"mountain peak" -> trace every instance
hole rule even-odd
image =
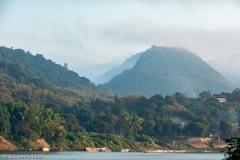
[[[142,94],[149,97],[155,94],[167,95],[176,93],[180,91],[192,97],[196,97],[200,93],[206,90],[210,90],[213,92],[219,93],[222,91],[232,91],[234,87],[231,82],[230,82],[219,73],[211,67],[208,64],[195,54],[187,50],[182,48],[172,47],[167,47],[157,46],[153,45],[151,48],[142,53],[141,57],[137,60],[135,65],[130,69],[124,71],[120,74],[111,79],[109,82],[99,86],[104,89],[110,87],[115,94],[125,96],[133,94]]]

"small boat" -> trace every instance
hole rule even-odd
[[[111,152],[111,150],[110,149],[106,149],[102,150],[100,148],[99,152]]]
[[[63,150],[59,147],[53,147],[52,146],[51,151],[61,151]]]
[[[28,148],[30,149],[27,149],[27,151],[32,151],[32,148]]]
[[[121,149],[120,152],[129,152],[129,149]]]
[[[39,149],[39,151],[43,151],[46,152],[51,150],[47,147],[39,147],[38,151]]]
[[[153,153],[166,152],[164,150],[143,150],[144,153]]]

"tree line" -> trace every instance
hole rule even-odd
[[[213,129],[218,131],[222,139],[234,136],[239,136],[239,127],[240,101],[240,89],[236,88],[232,93],[226,93],[228,100],[226,103],[221,103],[208,91],[202,92],[198,98],[188,98],[182,93],[177,93],[163,97],[160,95],[155,95],[149,98],[140,95],[123,97],[115,96],[113,101],[107,101],[99,99],[93,100],[88,106],[80,101],[70,106],[62,104],[49,103],[32,105],[24,101],[19,101],[0,102],[0,134],[15,142],[18,145],[24,148],[30,146],[29,141],[34,141],[39,138],[43,138],[51,144],[61,146],[67,148],[83,148],[84,145],[100,146],[106,143],[110,146],[109,141],[105,142],[108,136],[113,137],[111,142],[115,147],[122,143],[126,145],[134,141],[145,142],[152,138],[157,142],[165,142],[170,139],[177,136],[208,137]],[[123,138],[128,138],[128,142],[124,142]],[[121,139],[117,143],[117,139]]]

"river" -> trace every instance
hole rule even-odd
[[[93,153],[80,151],[75,151],[53,152],[42,152],[35,151],[31,152],[4,152],[0,153],[0,159],[35,159],[52,160],[56,160],[54,159],[61,160],[157,160],[155,159],[164,160],[222,160],[224,157],[224,155],[220,153],[154,153],[132,152],[97,152]]]

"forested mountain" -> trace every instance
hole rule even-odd
[[[124,71],[120,74],[111,79],[110,82],[104,84],[99,86],[103,89],[110,88],[115,94],[124,96],[131,95],[141,94],[149,97],[155,95],[153,94],[169,95],[176,92],[181,92],[185,93],[189,96],[194,97],[205,90],[209,90],[214,93],[219,93],[222,91],[232,92],[235,86],[200,58],[196,55],[187,50],[181,48],[163,47],[159,47],[153,46],[144,52],[133,68]]]
[[[118,65],[107,71],[103,74],[95,77],[93,81],[96,84],[100,84],[108,82],[115,76],[122,73],[122,71],[126,70],[127,69],[131,69],[135,64],[138,59],[139,61],[139,59],[143,53],[142,51],[141,53],[139,53],[130,57],[131,58],[127,58],[122,64]]]
[[[58,64],[57,64],[51,60],[47,60],[40,54],[36,54],[36,56],[33,55],[29,52],[25,52],[24,50],[20,49],[12,49],[4,47],[0,47],[0,57],[2,61],[19,64],[25,70],[33,73],[40,77],[43,77],[47,79],[52,83],[59,86],[70,87],[80,86],[81,85],[93,88],[96,88],[95,85],[90,82],[90,80],[84,77],[78,77],[80,76],[76,73],[72,71],[67,69],[67,67],[64,67]]]
[[[102,98],[106,100],[110,100],[113,99],[113,95],[110,90],[102,91],[99,89],[85,77],[79,77],[78,74],[60,65],[56,64],[50,60],[46,60],[42,55],[33,55],[20,49],[15,50],[3,47],[0,47],[0,100],[7,102],[8,101],[16,101],[20,100],[24,101],[28,104],[49,104],[47,103],[57,104],[63,106],[69,106],[80,101],[86,103],[90,103],[93,99],[98,98]]]
[[[67,78],[63,81],[54,78],[50,79],[41,70],[49,71],[53,77],[61,77],[57,74],[66,74],[70,76],[73,74],[61,65],[54,66],[54,62],[45,59],[41,56],[34,56],[21,50],[13,50],[2,47],[0,54],[0,135],[11,141],[23,150],[30,147],[34,148],[36,140],[40,138],[44,139],[52,146],[62,147],[64,149],[75,149],[80,150],[87,146],[94,147],[107,147],[111,149],[118,150],[122,148],[140,149],[140,143],[147,147],[151,145],[152,140],[161,144],[168,141],[177,136],[192,136],[207,137],[213,130],[218,130],[220,136],[213,138],[213,143],[221,138],[223,139],[230,136],[239,136],[240,94],[240,90],[236,89],[232,92],[225,92],[227,99],[227,103],[221,103],[214,97],[210,91],[205,91],[201,93],[195,98],[189,98],[183,93],[178,92],[164,96],[157,94],[148,98],[142,95],[122,97],[117,95],[113,97],[111,90],[102,91],[97,89],[94,85],[87,80],[83,80],[79,77],[69,84]],[[181,49],[171,48],[153,47],[145,52],[133,68],[138,73],[150,72],[154,78],[155,72],[151,70],[153,66],[158,67],[158,63],[164,63],[164,66],[169,67],[166,62],[174,60],[174,56],[167,58],[168,56],[176,53],[186,55],[184,60],[180,55],[176,59],[185,61],[185,64],[179,63],[186,68],[194,68],[188,60],[190,58],[201,70],[205,71],[205,68],[198,65],[202,60],[195,61],[196,56],[191,53]],[[155,51],[159,49],[163,50],[165,54],[160,58],[155,55]],[[216,76],[215,79],[218,80],[218,74],[210,70],[211,76]],[[35,59],[35,66],[25,59]],[[33,65],[35,69],[30,69],[27,64]],[[166,69],[166,73],[172,73],[170,69]],[[172,65],[176,65],[177,61],[172,61]],[[50,69],[56,67],[56,73]],[[205,78],[210,75],[201,75]],[[172,72],[176,72],[181,70],[173,70]],[[141,68],[141,72],[136,67]],[[156,63],[153,59],[157,59]],[[47,68],[48,64],[51,68]]]

